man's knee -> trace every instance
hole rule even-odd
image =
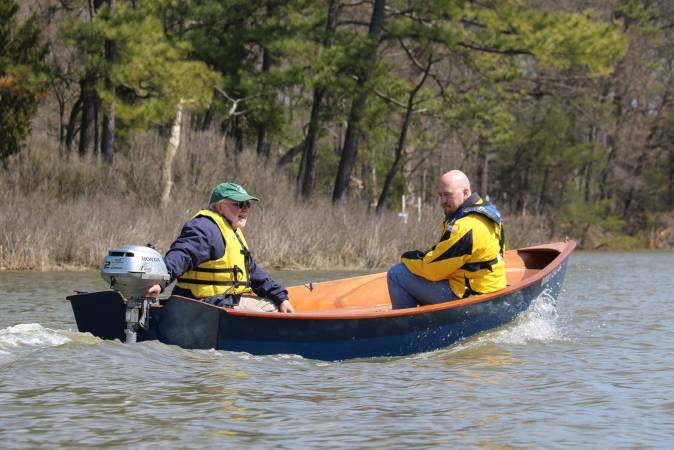
[[[397,263],[390,268],[387,272],[387,280],[392,281],[399,283],[400,277],[408,271],[404,264],[400,263]]]

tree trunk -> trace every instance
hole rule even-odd
[[[348,120],[348,124],[332,198],[333,203],[340,202],[345,195],[356,159],[361,131],[361,122],[369,94],[364,88],[369,78],[369,71],[367,67],[358,78],[355,97],[352,102]],[[383,26],[385,5],[386,0],[375,0],[368,35],[371,41],[371,50],[364,60],[367,66],[371,66],[375,64],[377,49]]]
[[[541,185],[541,189],[539,195],[539,205],[542,206],[547,204],[546,200],[547,188],[549,177],[550,168],[546,165],[544,170],[543,179]]]
[[[313,192],[315,176],[316,142],[320,126],[320,116],[323,104],[323,99],[325,95],[325,90],[324,86],[318,85],[314,87],[313,100],[307,135],[304,141],[303,151],[297,179],[297,184],[298,190],[304,198],[309,198]],[[330,0],[328,4],[328,11],[325,30],[326,34],[322,45],[327,48],[331,46],[336,31],[336,27],[339,10],[338,0]]]
[[[233,125],[233,130],[232,130],[234,138],[235,157],[236,157],[238,162],[238,157],[244,150],[244,133],[242,127],[241,120],[238,118],[241,116],[235,116],[232,123]]]
[[[97,77],[93,71],[87,71],[84,77],[80,81],[80,85],[81,91],[80,96],[82,107],[79,147],[79,155],[82,157],[95,154],[99,148],[98,113],[100,99],[96,87]],[[88,4],[90,21],[93,21],[98,9],[107,1],[105,0],[89,0]]]
[[[269,134],[265,119],[264,118],[257,124],[256,129],[257,138],[256,151],[257,155],[268,159],[270,155],[271,145],[269,141]],[[272,65],[272,55],[268,48],[263,43],[262,56],[261,73],[266,74],[269,72]],[[266,19],[273,17],[275,6],[274,1],[266,1]],[[274,97],[270,95],[270,103],[274,102]]]
[[[668,186],[667,195],[669,202],[669,212],[674,211],[674,150],[670,146],[669,151],[669,165],[668,182]]]
[[[303,143],[302,150],[302,155],[297,179],[298,189],[303,198],[309,198],[313,192],[315,173],[316,145],[316,138],[319,126],[319,117],[322,103],[325,91],[321,86],[314,89],[313,101],[307,135]]]
[[[268,159],[270,155],[270,148],[271,146],[269,140],[267,127],[264,121],[261,121],[256,127],[257,140],[256,151],[257,155]],[[266,73],[269,72],[271,65],[271,56],[268,48],[263,48],[262,65],[262,73]]]
[[[55,89],[55,96],[57,100],[58,105],[59,117],[59,144],[61,151],[65,143],[66,130],[65,115],[66,105],[66,101],[62,93]]]
[[[211,126],[215,113],[214,103],[212,103],[205,112],[201,118],[201,123],[199,126],[200,131],[204,131],[208,130]]]
[[[111,93],[112,98],[108,105],[106,110],[103,115],[102,133],[101,148],[101,152],[105,161],[108,165],[112,165],[114,156],[114,134],[116,109],[115,98],[115,88],[108,74],[105,80],[106,89]],[[114,41],[110,40],[105,40],[105,57],[107,62],[111,67],[114,62],[116,55],[116,46]],[[108,0],[110,10],[114,11],[116,4],[116,0]]]
[[[304,147],[304,140],[298,144],[288,149],[278,161],[276,165],[276,169],[282,169],[293,161],[297,155],[301,152]]]
[[[103,115],[103,117],[101,147],[101,152],[105,161],[108,165],[112,165],[114,157],[114,139],[115,117],[115,102],[113,99],[108,106],[108,110]]]
[[[424,71],[419,81],[411,92],[409,93],[406,110],[397,144],[395,150],[395,155],[394,162],[387,174],[382,191],[379,197],[376,208],[377,213],[381,212],[390,191],[393,181],[401,166],[403,150],[404,150],[407,132],[410,126],[414,111],[414,99],[424,84],[430,72],[433,62],[432,55],[429,55],[428,62]]]
[[[583,166],[585,170],[583,184],[583,196],[585,204],[591,202],[592,185],[594,178],[593,159],[594,161],[594,143],[597,139],[598,133],[598,126],[592,123],[589,128],[588,142],[590,143],[590,154],[588,159],[588,163]]]
[[[489,154],[486,148],[485,149],[481,144],[480,149],[480,157],[481,163],[477,170],[480,174],[480,180],[481,180],[479,193],[485,200],[489,200],[489,194],[488,190],[489,182]]]
[[[108,105],[108,109],[103,113],[102,122],[101,152],[106,163],[110,166],[113,164],[114,154],[114,143],[115,139],[114,135],[115,121],[115,114],[116,106],[114,98]]]
[[[488,160],[487,139],[482,135],[480,135],[477,144],[477,151],[474,153],[475,157],[475,163],[474,161],[476,178],[473,189],[477,191],[483,199],[488,199]]]
[[[71,109],[66,129],[65,138],[65,142],[66,148],[69,152],[71,150],[74,139],[78,131],[77,128],[77,118],[81,111],[81,106],[82,104],[81,97],[78,97]]]
[[[167,206],[170,200],[172,187],[173,183],[172,178],[172,166],[180,144],[183,108],[183,101],[181,100],[177,107],[176,115],[172,125],[170,138],[167,147],[162,173],[163,190],[161,197],[161,206]]]
[[[98,96],[95,85],[95,75],[89,72],[80,82],[81,90],[81,98],[82,108],[80,132],[79,147],[79,153],[82,158],[88,155],[94,155],[98,146],[97,113],[97,108]]]
[[[407,132],[413,112],[413,105],[411,104],[412,96],[409,101],[408,106],[402,125],[401,131],[395,151],[395,157],[394,162],[387,173],[382,190],[377,203],[376,210],[377,214],[381,212],[384,206],[386,198],[387,198],[394,179],[400,169],[402,161],[402,156]]]
[[[269,158],[271,150],[271,145],[269,141],[267,127],[263,124],[259,124],[257,127],[257,138],[256,153],[260,156],[264,157],[265,159]]]

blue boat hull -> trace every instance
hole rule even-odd
[[[220,333],[217,348],[222,350],[241,351],[259,355],[283,353],[297,354],[308,358],[326,360],[337,360],[363,357],[396,356],[408,355],[441,349],[474,335],[508,323],[529,307],[543,292],[557,299],[566,270],[566,261],[555,274],[544,283],[540,282],[508,295],[496,298],[488,302],[471,304],[460,308],[442,310],[412,315],[388,317],[294,321],[290,325],[282,319],[251,317],[235,317],[226,314],[220,316]]]

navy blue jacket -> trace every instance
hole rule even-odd
[[[217,260],[225,254],[225,244],[223,236],[214,221],[207,217],[197,217],[185,223],[178,238],[172,244],[164,258],[171,279],[163,285],[162,289],[186,272],[207,261]],[[272,300],[278,305],[289,298],[286,290],[265,272],[252,259],[249,278],[253,292],[257,295]],[[179,296],[193,297],[191,291],[175,286],[172,293]]]

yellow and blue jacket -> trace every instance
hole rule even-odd
[[[412,273],[431,281],[448,280],[451,289],[457,298],[464,298],[469,296],[497,291],[506,287],[506,275],[503,257],[505,250],[502,217],[494,205],[481,199],[478,194],[472,194],[459,208],[454,214],[448,215],[442,224],[443,232],[439,242],[427,252],[415,251],[407,252],[401,256],[401,261]]]

